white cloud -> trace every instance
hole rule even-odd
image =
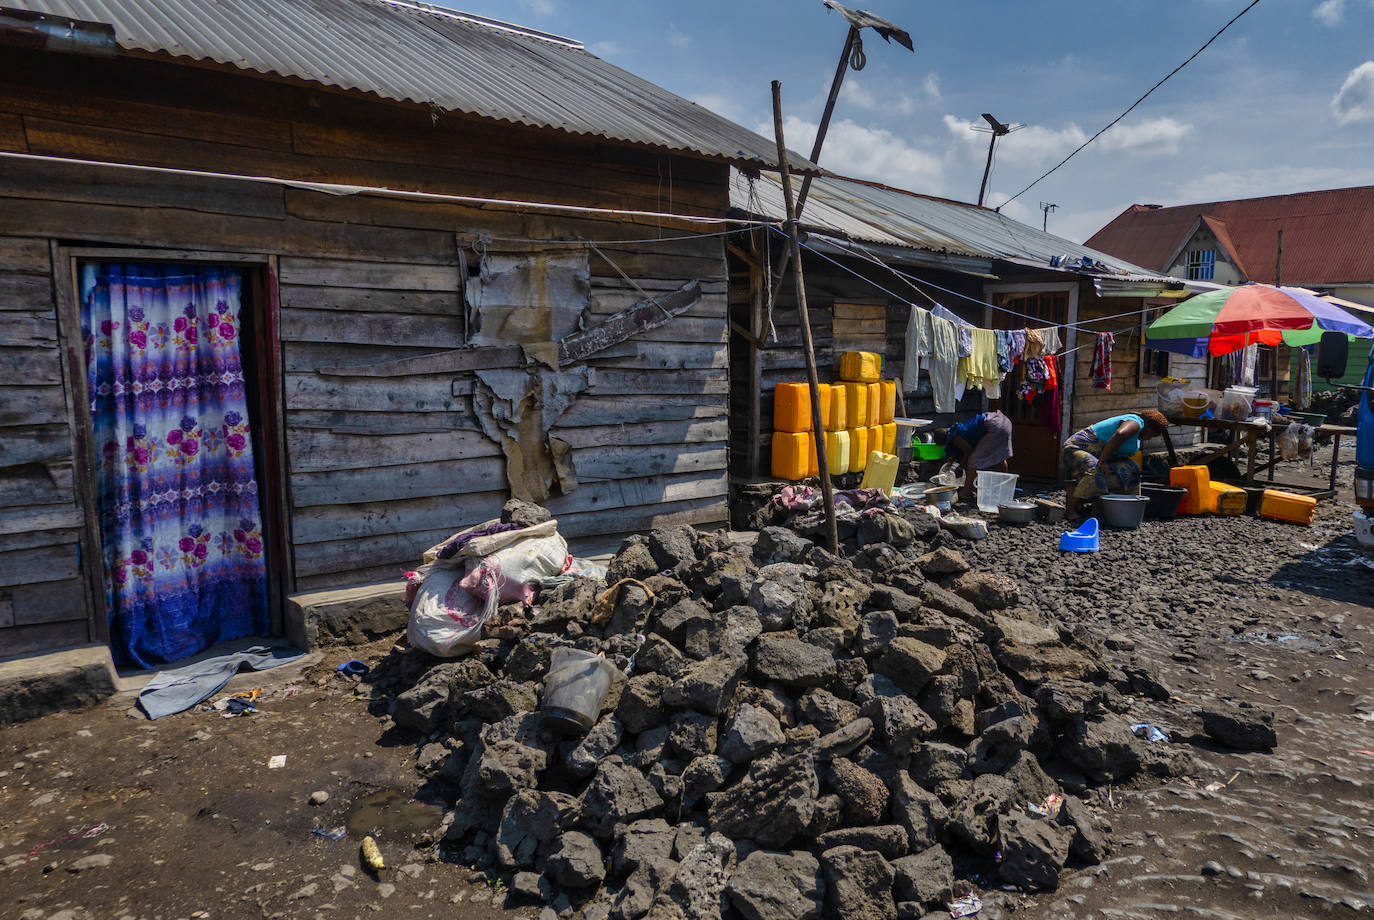
[[[682,31],[674,24],[670,23],[667,38],[668,43],[672,46],[679,49],[686,48],[691,44],[691,37],[686,33]]]
[[[540,16],[552,16],[556,11],[556,4],[551,0],[519,0],[519,5],[528,12]]]
[[[1018,165],[1041,165],[1056,157],[1062,156],[1083,142],[1087,136],[1077,125],[1072,123],[1065,128],[1056,130],[1039,126],[1030,126],[1003,137],[996,146],[996,158],[999,163]],[[988,132],[972,130],[976,127],[987,127],[983,121],[968,122],[951,115],[945,115],[942,120],[957,148],[963,150],[963,158],[980,162],[986,155],[989,138]]]
[[[922,89],[926,96],[933,100],[937,100],[941,98],[941,89],[938,75],[933,72],[929,72],[922,83]]]
[[[1312,16],[1325,25],[1334,27],[1340,23],[1344,17],[1347,0],[1324,0],[1313,9]]]
[[[908,94],[899,92],[886,94],[875,91],[870,84],[850,76],[842,86],[840,97],[842,102],[851,104],[863,110],[910,115],[914,114],[917,108],[917,101]]]
[[[842,175],[873,180],[904,189],[927,194],[940,194],[943,188],[943,171],[940,157],[919,149],[885,129],[861,126],[848,118],[831,123],[820,159],[823,166]],[[785,120],[784,129],[789,148],[796,151],[810,151],[818,125],[789,115]],[[755,129],[765,136],[772,136],[772,126],[759,124]]]
[[[620,43],[613,40],[604,40],[592,44],[588,47],[588,51],[598,57],[606,59],[623,55],[625,51],[624,46]]]
[[[1366,185],[1374,181],[1374,169],[1306,166],[1277,166],[1241,170],[1209,173],[1178,185],[1169,195],[1144,199],[1168,205],[1296,193],[1305,191]]]
[[[1343,126],[1367,122],[1374,122],[1374,60],[1364,63],[1353,69],[1347,76],[1340,89],[1332,99],[1330,105],[1337,122]]]
[[[1116,125],[1096,142],[1102,150],[1152,154],[1178,154],[1180,142],[1193,131],[1193,126],[1166,116],[1136,123],[1126,122]]]
[[[1041,166],[1066,155],[1086,141],[1089,135],[1076,124],[1072,123],[1058,129],[1033,125],[1004,136],[996,146],[996,161],[1008,165]],[[1166,116],[1137,123],[1126,123],[1115,126],[1090,147],[1085,154],[1098,150],[1103,152],[1141,154],[1175,154],[1179,152],[1180,142],[1194,130],[1191,125]],[[986,129],[986,123],[965,121],[952,115],[944,115],[943,122],[960,153],[953,154],[958,158],[981,162],[986,155],[989,135],[986,131],[974,131],[974,127]]]

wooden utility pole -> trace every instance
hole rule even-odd
[[[830,552],[838,555],[839,550],[833,491],[828,468],[824,423],[821,414],[818,377],[810,324],[803,269],[800,252],[799,232],[784,134],[779,81],[774,80],[771,85],[776,139],[797,302],[808,377],[813,429],[826,523],[827,544]]]
[[[831,0],[825,0],[825,5],[843,15],[850,25],[825,106],[823,110],[810,156],[811,163],[817,164],[845,75],[851,66],[857,71],[866,67],[861,32],[862,28],[872,28],[888,42],[894,41],[914,52],[914,46],[908,33],[892,24],[865,11],[852,11]],[[792,254],[790,248],[783,251],[770,282],[770,305],[776,301]],[[795,208],[795,218],[800,221],[814,176],[809,174],[803,177]],[[759,329],[756,337],[762,339],[767,330]]]

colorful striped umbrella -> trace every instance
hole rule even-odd
[[[1361,338],[1374,338],[1374,328],[1360,319],[1304,289],[1250,283],[1241,287],[1220,289],[1197,295],[1167,312],[1146,329],[1148,347],[1197,357],[1228,354],[1250,345],[1309,344],[1319,339],[1321,331],[1337,331]]]

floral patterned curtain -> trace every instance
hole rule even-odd
[[[101,263],[81,265],[82,314],[96,458],[101,536],[112,649],[119,660],[145,668],[191,655],[217,642],[266,632],[269,626],[262,530],[240,350],[242,271],[217,267],[163,263]]]

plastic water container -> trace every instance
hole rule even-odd
[[[579,732],[584,732],[592,727],[596,722],[612,680],[618,671],[614,664],[602,657],[580,649],[561,647],[553,650],[549,670],[545,680],[541,706],[547,719]]]
[[[809,384],[786,382],[775,385],[774,404],[774,429],[778,431],[791,432],[806,432],[812,429],[812,411]]]
[[[831,476],[841,475],[849,471],[850,453],[849,433],[845,431],[834,432],[826,431],[825,438],[828,471]]]
[[[1017,481],[1019,475],[985,470],[977,472],[975,482],[977,493],[977,507],[980,512],[991,514],[998,513],[999,505],[1013,500]]]
[[[887,495],[892,495],[899,466],[898,458],[894,455],[875,450],[870,453],[860,488],[882,488]]]

